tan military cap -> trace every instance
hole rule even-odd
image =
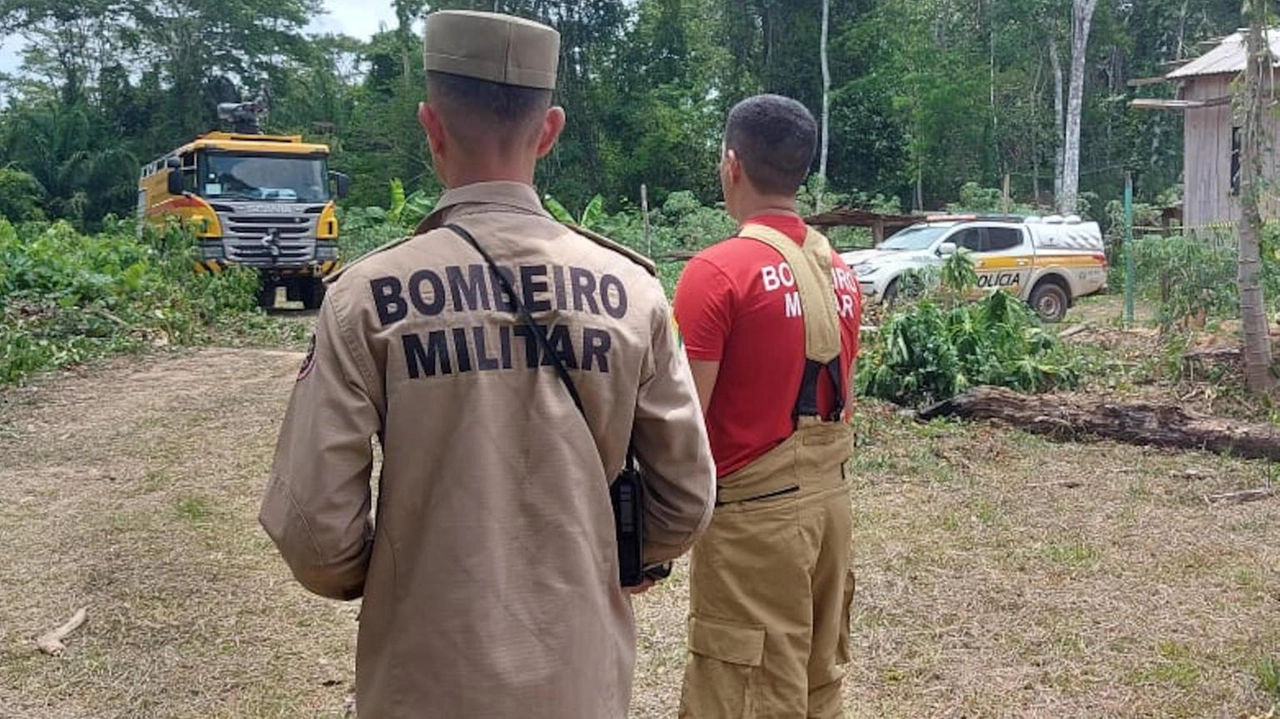
[[[560,40],[559,33],[551,27],[508,15],[466,11],[439,11],[428,15],[425,25],[424,54],[426,70],[441,72],[506,84],[541,89],[555,89]]]

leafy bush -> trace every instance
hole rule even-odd
[[[596,194],[588,203],[582,213],[581,217],[576,218],[557,200],[549,195],[544,198],[544,205],[556,220],[564,223],[575,224],[586,229],[593,229],[604,215],[604,201],[602,195]]]
[[[348,208],[342,211],[340,219],[339,252],[343,262],[351,262],[381,246],[407,237],[434,208],[439,198],[426,194],[422,189],[406,195],[402,181],[393,178],[389,186],[389,206],[385,208],[375,206]]]
[[[958,201],[945,206],[948,212],[957,213],[1000,213],[1004,212],[1003,191],[998,188],[984,188],[976,182],[968,182],[961,187]],[[1011,199],[1009,210],[1010,214],[1034,214],[1034,208],[1029,205],[1017,203]]]
[[[1234,247],[1181,236],[1164,237],[1150,236],[1134,240],[1131,247],[1136,291],[1146,299],[1156,303],[1158,322],[1165,327],[1200,321],[1209,316],[1231,316],[1239,312],[1236,251]]]
[[[151,344],[190,343],[202,339],[213,321],[236,313],[256,313],[257,274],[248,270],[233,270],[217,275],[195,275],[192,266],[197,246],[193,239],[173,226],[161,232],[147,231],[140,242],[129,224],[113,222],[104,233],[94,236],[79,235],[68,223],[13,225],[0,219],[0,384],[15,382],[35,372],[69,366],[110,353],[136,350]]]
[[[22,222],[44,220],[44,213],[40,206],[45,194],[36,177],[17,169],[7,167],[0,169],[0,216],[12,222]]]
[[[906,405],[918,405],[945,400],[978,385],[995,385],[1028,392],[1039,392],[1079,385],[1079,360],[1052,335],[1045,332],[1031,308],[1005,291],[997,291],[976,302],[968,301],[978,280],[973,261],[967,252],[957,252],[930,275],[921,279],[924,298],[893,313],[865,343],[860,355],[857,381],[860,394]]]
[[[916,406],[947,399],[978,385],[994,385],[1032,393],[1077,386],[1079,379],[1075,358],[1051,335],[1045,332],[1029,306],[1005,292],[994,292],[978,302],[958,305],[948,310],[932,299],[924,299],[905,310],[893,314],[865,344],[860,356],[857,378],[859,393],[904,405]]]

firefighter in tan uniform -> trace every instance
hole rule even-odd
[[[690,572],[691,598],[689,649],[680,712],[687,719],[788,719],[841,717],[842,665],[849,661],[848,624],[854,584],[851,569],[851,508],[844,468],[853,446],[845,414],[860,325],[860,295],[854,276],[822,235],[806,227],[796,212],[794,196],[809,171],[817,130],[810,112],[792,99],[765,95],[743,101],[729,113],[720,171],[728,211],[741,224],[737,235],[698,254],[683,272],[676,294],[675,311],[706,417],[718,475],[717,506],[711,528],[694,548]]]
[[[551,28],[502,15],[442,11],[427,17],[425,39],[429,102],[420,109],[438,175],[448,190],[413,237],[364,257],[332,280],[287,412],[260,518],[299,582],[315,593],[337,599],[363,598],[358,634],[356,697],[360,719],[622,718],[628,707],[635,653],[630,591],[621,586],[610,488],[631,443],[646,474],[644,561],[662,563],[685,553],[710,521],[714,498],[714,466],[686,360],[678,350],[662,288],[644,258],[559,225],[545,212],[532,185],[535,162],[550,150],[566,121],[562,109],[550,107],[560,38]],[[375,436],[384,451],[375,513],[369,489]],[[561,361],[582,400],[581,414],[555,371],[551,353]],[[466,235],[493,259],[492,267]]]

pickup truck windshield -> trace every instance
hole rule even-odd
[[[278,155],[244,155],[207,153],[201,164],[200,196],[212,199],[244,199],[261,201],[326,202],[330,199],[325,158]]]
[[[938,238],[951,227],[946,226],[916,225],[896,233],[876,248],[882,250],[898,250],[917,251],[929,249]]]

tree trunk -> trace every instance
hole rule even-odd
[[[990,17],[990,5],[988,5],[989,59],[989,100],[991,116],[992,143],[999,143],[998,130],[998,118],[996,98],[996,76],[995,53],[995,27],[994,22]]]
[[[1184,58],[1185,38],[1188,15],[1188,0],[1183,0],[1180,10],[1179,16],[1178,31],[1174,60],[1180,60]]]
[[[1002,388],[978,387],[964,394],[920,411],[917,417],[926,421],[940,417],[1000,421],[1023,430],[1064,440],[1103,438],[1139,445],[1227,453],[1246,458],[1262,458],[1280,462],[1280,428],[1269,424],[1256,424],[1207,416],[1187,411],[1178,406],[1146,403],[1114,403],[1080,400],[1051,395],[1026,395]]]
[[[1039,163],[1040,157],[1039,132],[1032,132],[1030,136],[1032,170],[1032,186],[1033,206],[1039,209],[1040,199],[1040,167]],[[1041,86],[1043,75],[1043,57],[1037,63],[1036,70],[1032,84],[1029,102],[1034,125],[1038,125],[1040,120],[1040,106]]]
[[[1054,82],[1054,117],[1055,121],[1054,170],[1054,205],[1061,210],[1061,202],[1063,187],[1063,174],[1064,170],[1063,161],[1063,146],[1065,134],[1064,120],[1063,74],[1059,56],[1056,36],[1050,36],[1049,56]]]
[[[1262,178],[1263,116],[1264,95],[1273,85],[1270,78],[1272,65],[1271,55],[1263,35],[1263,13],[1254,9],[1246,37],[1247,59],[1241,102],[1243,121],[1241,129],[1241,158],[1238,275],[1240,289],[1246,385],[1254,393],[1267,393],[1275,383],[1270,368],[1272,358],[1263,291],[1260,280],[1261,260],[1260,249],[1262,222],[1259,205]]]
[[[1080,129],[1083,99],[1083,91],[1088,39],[1092,16],[1098,0],[1073,0],[1072,53],[1066,119],[1066,129],[1064,141],[1063,180],[1060,208],[1064,214],[1074,213],[1077,207],[1080,152]]]
[[[820,213],[822,209],[822,199],[826,189],[829,145],[830,103],[831,74],[829,64],[828,43],[830,16],[830,0],[823,0],[823,9],[820,50],[823,79],[822,135],[821,142],[819,172],[820,182],[815,201],[815,213]]]

